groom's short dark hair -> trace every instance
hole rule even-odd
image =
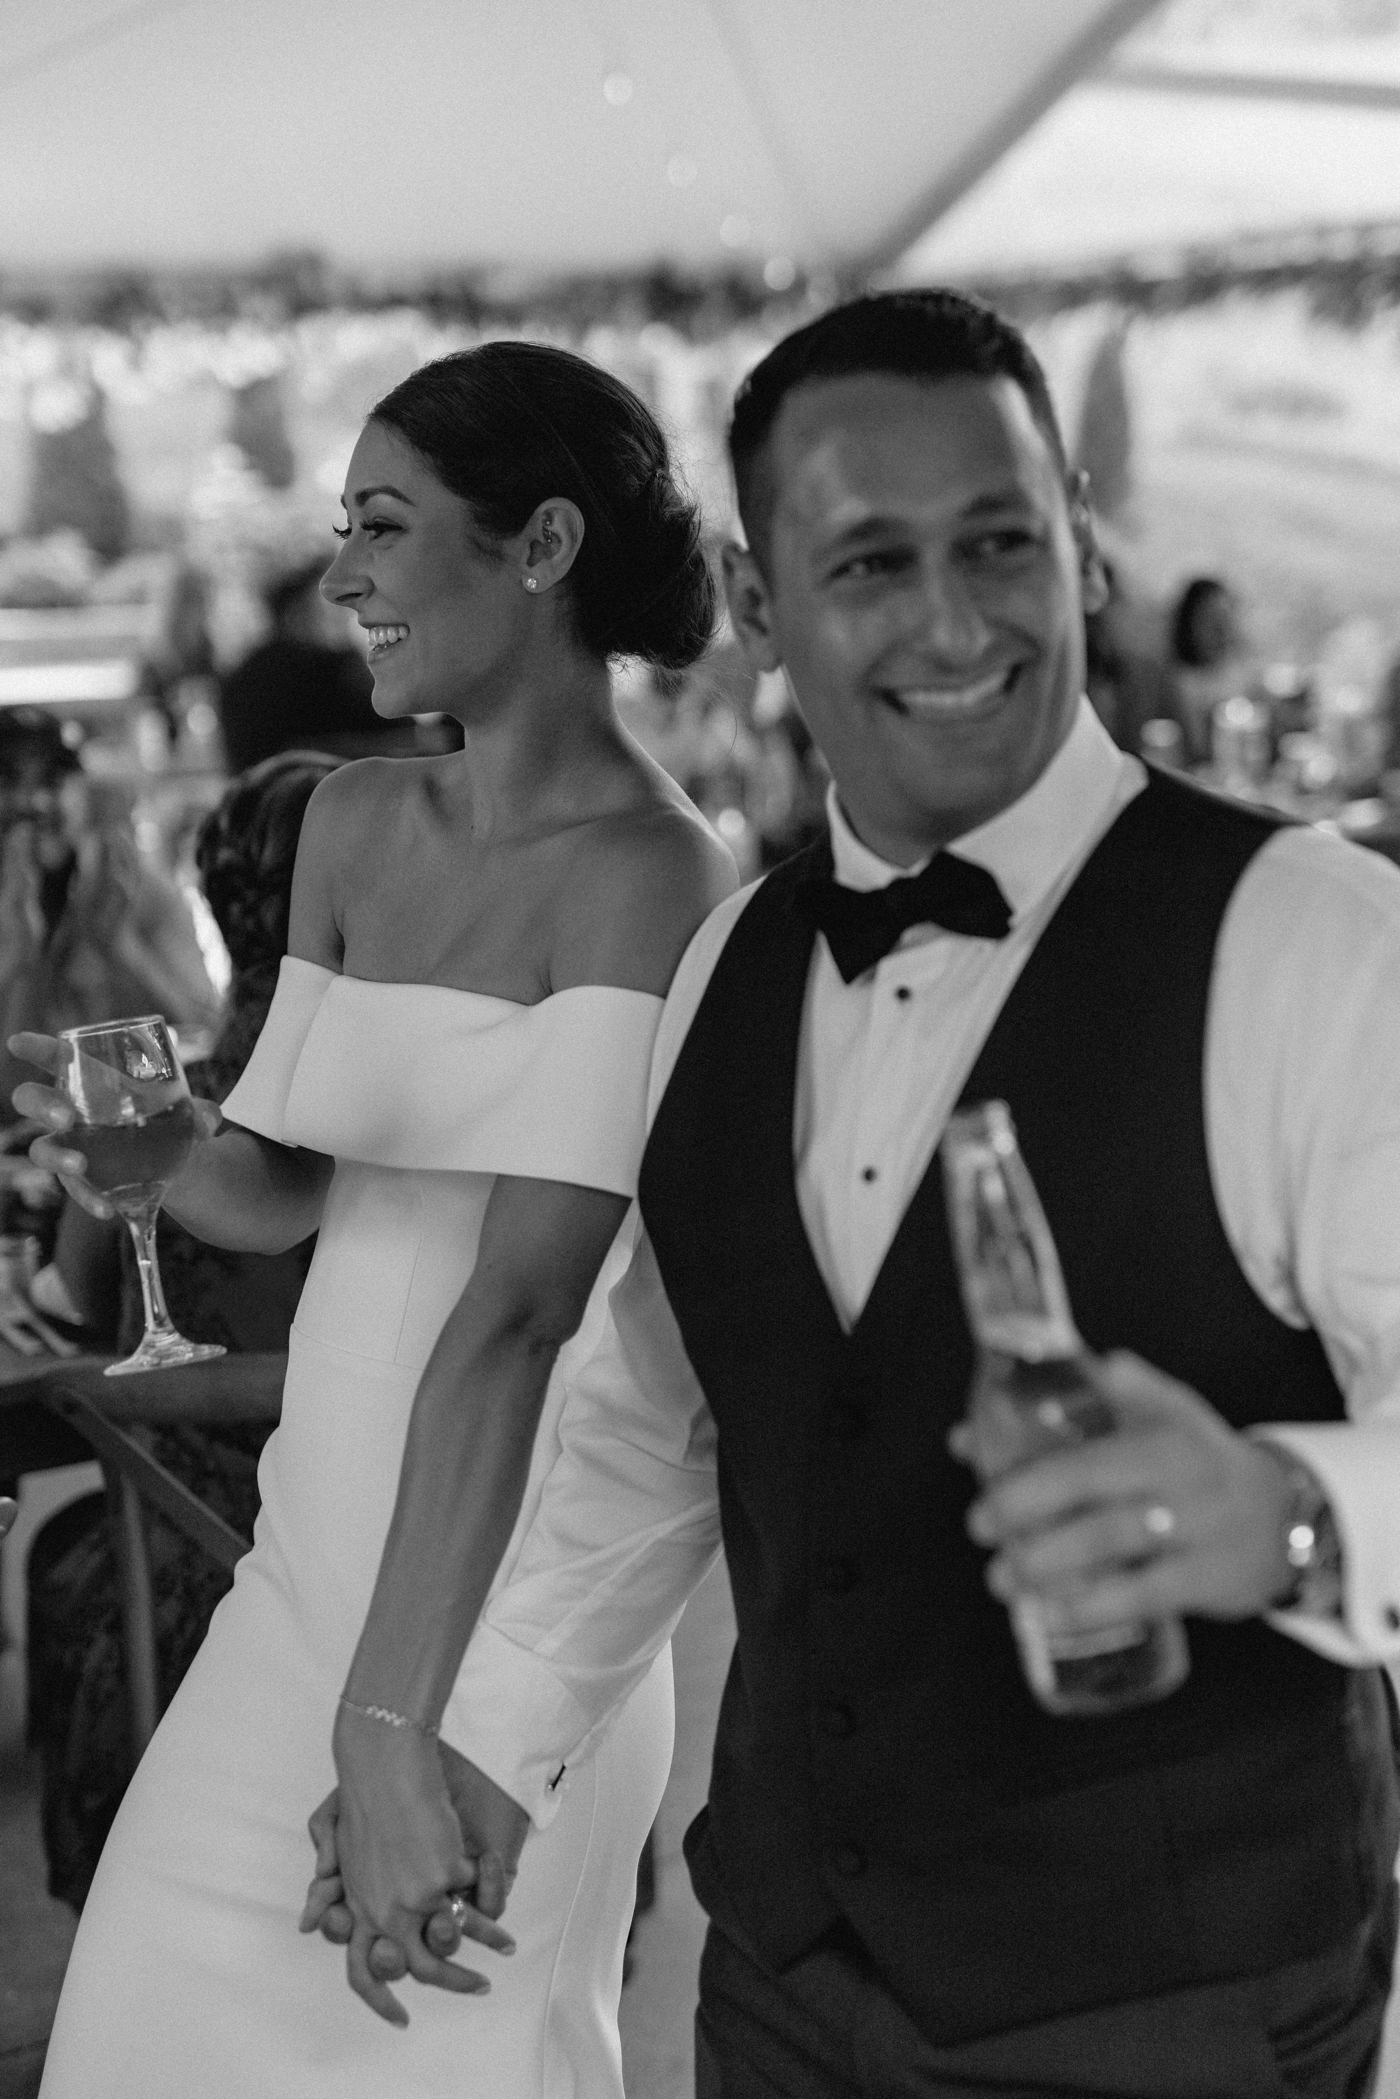
[[[770,461],[770,437],[785,398],[804,383],[865,373],[886,373],[933,382],[951,377],[1008,377],[1020,386],[1058,464],[1067,467],[1066,453],[1044,371],[1022,332],[985,302],[946,288],[923,288],[866,296],[836,307],[782,340],[746,377],[737,395],[728,439],[740,515],[751,551],[766,569],[770,520],[776,496]]]

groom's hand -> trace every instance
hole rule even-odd
[[[1289,1492],[1286,1471],[1268,1445],[1236,1432],[1200,1395],[1125,1351],[1085,1362],[1086,1378],[1112,1408],[1118,1425],[1110,1434],[1029,1460],[985,1484],[967,1519],[971,1535],[994,1554],[987,1571],[988,1586],[1005,1602],[1018,1593],[1034,1594],[1048,1627],[1056,1633],[1089,1633],[1121,1622],[1193,1613],[1231,1621],[1266,1611],[1288,1580],[1285,1521]],[[956,1454],[971,1458],[971,1450],[955,1430]]]
[[[518,1870],[518,1863],[530,1825],[528,1813],[476,1766],[441,1740],[438,1746],[449,1797],[461,1827],[464,1847],[477,1862],[477,1881],[473,1906],[488,1918],[498,1918],[503,1911]],[[453,1923],[448,1912],[437,1912],[434,1928],[445,1918],[449,1926]]]
[[[530,1825],[528,1814],[481,1770],[441,1741],[439,1753],[449,1797],[461,1827],[464,1850],[475,1861],[476,1885],[464,1932],[446,1907],[435,1912],[424,1927],[423,1938],[433,1954],[450,1960],[465,1935],[502,1951],[489,1921],[500,1917],[516,1875],[519,1857]],[[299,1928],[318,1931],[333,1944],[348,1945],[354,1933],[354,1917],[343,1896],[335,1834],[338,1811],[338,1789],[329,1794],[311,1817],[309,1828],[316,1848],[315,1872]],[[399,1980],[407,1966],[401,1954],[396,1973],[382,1972],[381,1981]],[[391,1941],[379,1940],[376,1964],[386,1964]]]

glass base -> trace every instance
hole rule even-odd
[[[134,1353],[120,1362],[106,1366],[103,1374],[109,1377],[183,1366],[220,1357],[227,1352],[223,1345],[196,1343],[172,1331],[148,1333]]]

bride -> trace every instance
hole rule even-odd
[[[570,1361],[588,1346],[617,1262],[641,1150],[649,1053],[664,993],[690,934],[735,880],[730,858],[677,788],[623,733],[611,708],[608,658],[626,654],[679,669],[706,647],[715,605],[695,512],[675,485],[660,428],[631,392],[580,357],[539,345],[501,341],[424,366],[377,404],[356,446],[345,486],[343,544],[321,587],[367,631],[378,713],[445,711],[463,724],[460,754],[348,764],[315,791],[296,863],[289,957],[249,1068],[168,1197],[178,1221],[215,1245],[273,1250],[320,1232],[292,1335],[281,1423],[265,1449],[256,1540],[135,1777],[104,1853],[73,1950],[41,2087],[46,2099],[263,2099],[263,2095],[622,2099],[616,2007],[638,1855],[669,1769],[672,1717],[668,1656],[651,1672],[544,1832],[524,1843],[506,1933],[490,1921],[525,1824],[521,1811],[449,1747],[453,1677],[494,1577],[508,1571],[558,1444]],[[319,1871],[340,1873],[353,1927],[345,1957],[351,1985],[381,2017],[351,2007],[333,1950],[295,1928],[308,1868],[307,1815],[337,1785],[336,1824],[319,1817]],[[84,1164],[56,1092],[31,1081],[15,1101],[51,1126],[37,1151],[73,1182]],[[492,1951],[479,1975],[446,1958],[465,1931]],[[52,1072],[51,1040],[25,1035],[15,1051]],[[406,1973],[421,1982],[408,2011],[387,1985]]]

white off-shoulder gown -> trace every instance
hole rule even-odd
[[[336,1158],[315,1256],[293,1325],[281,1423],[263,1452],[256,1539],[131,1784],[98,1869],[72,1953],[44,2074],[43,2099],[527,2099],[622,2099],[616,2011],[638,1854],[667,1779],[674,1717],[667,1650],[594,1755],[574,1774],[554,1822],[527,1840],[507,1919],[519,1949],[510,1959],[467,1946],[462,1957],[491,1976],[491,1994],[466,1998],[403,1982],[409,2029],[391,2029],[348,1990],[342,1951],[296,1929],[313,1862],[306,1819],[335,1781],[330,1746],[335,1706],[367,1609],[393,1505],[412,1398],[434,1342],[471,1272],[494,1175],[526,1175],[633,1193],[643,1141],[646,1076],[661,1000],[609,987],[576,987],[529,1007],[456,989],[359,981],[289,958],[251,1064],[224,1108],[230,1120]],[[569,1364],[591,1348],[621,1249],[615,1248],[550,1385],[523,1510],[498,1580],[508,1574],[556,1450]]]

